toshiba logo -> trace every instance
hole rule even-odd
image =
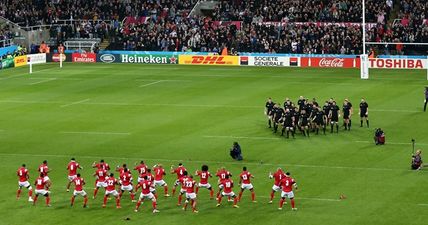
[[[191,64],[226,64],[226,63],[223,56],[192,56],[192,59]]]

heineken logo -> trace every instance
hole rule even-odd
[[[122,54],[121,57],[121,62],[124,63],[131,63],[150,64],[176,64],[177,62],[177,58],[173,55],[160,55],[144,54],[138,55],[136,54],[132,55],[126,54]]]

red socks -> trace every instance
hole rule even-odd
[[[164,189],[165,195],[168,194],[168,186],[164,186]]]
[[[32,196],[33,191],[31,190],[29,190],[28,195],[29,197],[33,197]]]
[[[18,189],[17,192],[17,196],[15,197],[19,198],[21,193],[21,189]]]
[[[152,202],[153,209],[156,209],[157,205],[157,203],[156,202]]]
[[[98,190],[98,189],[97,187],[94,191],[94,196],[93,197],[95,198],[97,194]]]
[[[116,199],[116,203],[117,207],[120,207],[120,197],[117,197]]]
[[[178,204],[180,205],[182,201],[182,195],[179,195],[178,198]]]
[[[86,195],[84,198],[84,206],[88,205],[87,204],[88,198]]]
[[[240,191],[238,199],[241,200],[243,192],[241,191]]]
[[[198,194],[199,188],[200,187],[196,187],[195,193]]]
[[[272,191],[270,195],[271,198],[269,199],[272,201],[274,197],[274,193],[276,192]]]
[[[74,205],[75,198],[76,197],[72,196],[71,201],[71,205]]]
[[[283,199],[281,199],[279,205],[280,208],[282,208],[285,200]]]
[[[50,203],[50,197],[48,197],[50,196],[46,197],[46,205],[49,205]]]
[[[238,198],[235,197],[234,200],[234,205],[237,205]]]
[[[135,198],[135,194],[133,193],[132,193],[130,194],[131,198],[132,202]]]
[[[292,208],[295,208],[295,203],[294,199],[291,199],[291,204]]]
[[[107,198],[109,197],[105,196],[104,195],[104,199],[103,202],[105,206],[107,202]]]
[[[255,201],[255,192],[251,192],[251,195],[252,201]]]
[[[136,205],[136,210],[138,210],[142,202],[140,201],[138,201]]]
[[[211,189],[210,192],[210,197],[213,198],[214,191]]]

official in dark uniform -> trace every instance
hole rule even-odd
[[[269,98],[268,99],[265,105],[265,114],[268,118],[268,122],[269,128],[271,128],[272,120],[272,111],[275,104],[272,100],[273,99]]]
[[[334,129],[334,125],[336,126],[336,130],[337,134],[339,130],[339,126],[338,124],[339,120],[340,108],[337,106],[335,101],[334,100],[330,109],[330,113],[329,115],[331,128],[331,132],[332,134]]]
[[[352,113],[352,105],[349,101],[348,99],[345,99],[342,110],[343,110],[343,114],[344,124],[345,130],[350,130],[351,126],[350,121]]]
[[[428,102],[428,86],[426,87],[425,88],[425,93],[424,91],[425,95],[424,108],[424,112],[426,112],[426,110]]]
[[[369,127],[368,110],[368,105],[364,98],[362,98],[360,104],[359,114],[360,116],[360,127],[363,127],[363,120],[366,120],[366,124],[368,128]]]

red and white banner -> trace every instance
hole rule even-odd
[[[259,23],[259,25],[263,25],[267,26],[271,25],[276,26],[285,26],[290,25],[303,26],[301,25],[307,26],[314,25],[318,27],[330,26],[347,27],[353,26],[357,27],[361,27],[361,23],[341,22],[261,22],[263,23]],[[366,23],[366,27],[369,29],[375,27],[376,27],[377,24],[375,23]]]
[[[94,53],[73,53],[72,56],[72,62],[87,63],[95,63],[96,61],[96,54]]]
[[[392,59],[374,58],[370,58],[369,61],[369,68],[375,68],[396,69],[424,69],[428,68],[426,59],[396,59],[390,58]]]
[[[336,68],[352,68],[359,67],[360,62],[359,59],[355,58],[342,58],[324,57],[320,58],[316,57],[312,58],[306,57],[302,57],[301,60],[301,67],[315,67]]]

